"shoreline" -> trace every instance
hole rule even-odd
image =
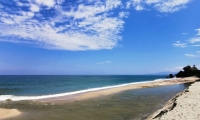
[[[199,111],[200,109],[200,104],[198,104],[200,99],[200,89],[199,91],[200,82],[196,82],[192,84],[188,88],[183,91],[179,93],[174,97],[167,102],[164,106],[164,107],[158,110],[149,116],[146,120],[173,120],[180,119],[187,120],[195,120],[200,119],[200,114],[196,111]]]
[[[113,94],[128,90],[136,89],[149,88],[156,87],[167,86],[171,85],[187,83],[194,82],[200,79],[196,77],[188,77],[186,78],[178,78],[170,80],[159,80],[146,83],[142,83],[129,85],[125,85],[120,87],[111,88],[100,90],[89,92],[82,93],[73,95],[70,95],[58,97],[47,98],[43,99],[33,100],[31,101],[42,102],[46,102],[56,104],[61,104],[67,102],[73,102],[75,101],[88,99],[95,98],[99,97]],[[8,109],[0,108],[0,113],[3,113],[1,114],[0,115],[0,119],[4,119],[17,116],[21,114],[21,112],[16,109]]]
[[[87,99],[96,98],[102,96],[104,96],[121,92],[128,90],[137,89],[147,88],[156,87],[167,86],[171,85],[187,83],[194,82],[200,79],[197,77],[187,77],[183,78],[178,78],[170,80],[163,80],[153,81],[145,83],[141,83],[129,85],[123,85],[125,86],[111,88],[100,90],[88,92],[72,95],[63,96],[59,97],[53,97],[51,98],[39,99],[35,101],[44,102],[58,103],[74,101],[79,100],[83,100]]]

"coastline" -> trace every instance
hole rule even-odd
[[[153,81],[145,83],[141,83],[129,85],[123,85],[125,86],[111,88],[100,90],[88,92],[78,94],[74,95],[70,95],[58,97],[53,97],[51,98],[39,99],[35,101],[43,102],[47,102],[60,103],[70,101],[82,100],[104,96],[117,93],[128,90],[135,89],[146,88],[157,87],[173,85],[177,84],[181,84],[185,83],[194,82],[200,79],[197,77],[186,77],[184,78],[177,78],[169,80],[161,80]]]
[[[58,104],[66,102],[71,102],[83,100],[93,98],[109,95],[117,93],[128,90],[134,89],[147,88],[163,86],[167,86],[177,84],[181,84],[185,83],[194,82],[197,80],[199,80],[199,78],[195,77],[189,77],[185,78],[178,78],[170,80],[159,80],[146,83],[142,83],[129,85],[125,85],[120,87],[111,88],[100,90],[89,92],[73,95],[63,96],[59,97],[55,97],[43,99],[34,100],[36,101],[39,102],[46,102]],[[4,119],[12,117],[14,117],[21,114],[21,112],[16,109],[1,109],[0,107],[0,113],[4,113],[5,114],[0,114],[0,119]],[[8,115],[5,115],[6,114]]]
[[[199,102],[200,98],[200,89],[199,91],[200,82],[196,82],[192,84],[188,88],[183,91],[179,93],[174,97],[167,102],[163,108],[155,112],[148,117],[147,120],[174,120],[178,119],[189,120],[195,120],[200,119],[200,114],[196,111],[199,111],[200,106]]]

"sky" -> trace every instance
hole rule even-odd
[[[196,65],[200,70],[200,1],[198,0],[0,0],[0,75],[126,75],[149,74],[164,72],[179,72],[184,66],[191,65]]]

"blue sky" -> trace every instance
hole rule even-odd
[[[0,74],[12,75],[53,74],[57,75],[62,74],[66,75],[87,74],[149,74],[163,72],[167,71],[172,72],[177,72],[187,65],[196,65],[200,70],[200,20],[200,0],[106,0],[18,0],[0,0]]]

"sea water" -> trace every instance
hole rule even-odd
[[[81,93],[92,91],[99,90],[116,87],[125,86],[125,85],[141,83],[164,79],[165,76],[161,75],[54,75],[48,75],[22,76],[18,75],[20,76],[0,76],[0,101],[3,100],[9,99],[14,100],[23,100],[38,99],[52,97],[56,97]]]

